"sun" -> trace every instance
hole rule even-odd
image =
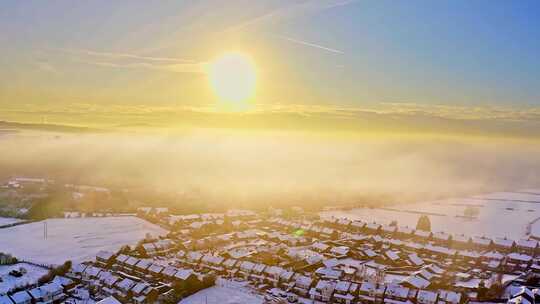
[[[249,99],[254,96],[256,88],[257,74],[255,65],[251,57],[246,54],[238,52],[229,52],[218,57],[209,64],[207,72],[210,85],[212,89],[220,101],[228,108],[236,109],[240,108],[247,107]]]

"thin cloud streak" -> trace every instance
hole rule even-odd
[[[169,64],[165,65],[161,64],[155,64],[139,62],[137,63],[117,63],[109,62],[93,61],[77,60],[77,62],[92,65],[103,67],[115,68],[138,69],[148,69],[164,71],[179,73],[205,73],[205,67],[206,63],[195,63],[173,64]]]
[[[278,37],[287,41],[298,44],[315,48],[338,54],[344,54],[344,52],[343,51],[328,47],[322,45],[309,42],[281,35],[275,35]]]
[[[128,59],[135,59],[147,61],[166,62],[194,63],[195,61],[191,59],[180,58],[170,57],[165,57],[143,56],[129,53],[119,52],[104,52],[91,50],[81,49],[56,49],[56,50],[67,53],[97,57],[101,57],[121,59],[121,58]]]
[[[71,59],[73,62],[102,67],[121,69],[147,69],[179,73],[192,73],[196,74],[205,73],[206,62],[200,62],[190,59],[170,57],[165,57],[143,56],[130,53],[120,52],[104,52],[91,50],[71,49],[51,49],[72,55]]]
[[[227,28],[223,32],[237,31],[259,26],[285,19],[292,19],[304,17],[322,12],[331,9],[348,5],[359,1],[357,0],[349,0],[337,1],[332,0],[328,1],[311,1],[297,2],[278,8],[269,11],[263,14],[258,15]]]

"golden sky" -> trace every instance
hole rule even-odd
[[[75,3],[67,0],[50,3],[8,0],[0,5],[0,119],[17,122],[59,124],[114,129],[182,130],[204,128],[246,130],[279,130],[324,133],[345,133],[438,134],[537,138],[540,132],[539,34],[537,21],[529,15],[538,6],[534,2],[514,3],[499,0],[489,4],[455,1],[444,3],[336,0],[292,1],[250,1],[246,0],[181,2],[150,4],[146,1]],[[515,18],[505,18],[511,12]]]

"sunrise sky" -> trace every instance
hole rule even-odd
[[[0,4],[0,120],[117,128],[122,126],[269,129],[363,132],[407,132],[468,134],[534,138],[540,136],[540,3],[536,1],[358,1],[351,0],[299,1],[284,0],[266,1],[86,1],[31,1],[3,0]],[[228,88],[239,86],[231,92]]]

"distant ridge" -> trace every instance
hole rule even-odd
[[[105,132],[105,130],[92,128],[71,126],[63,125],[52,124],[36,123],[23,123],[4,121],[0,121],[0,132],[13,132],[19,130],[35,130],[48,131],[70,133],[84,133]]]

